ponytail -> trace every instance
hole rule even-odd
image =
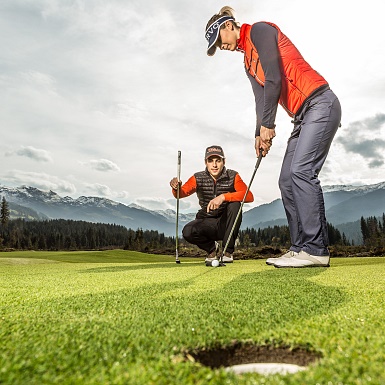
[[[211,17],[206,26],[206,31],[208,27],[220,18],[224,16],[229,16],[234,18],[235,20],[235,13],[234,9],[229,6],[225,6],[220,9],[219,13],[216,14]],[[234,21],[232,21],[235,27],[239,28],[240,26],[240,24],[238,22]]]

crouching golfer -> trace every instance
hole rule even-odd
[[[185,225],[182,232],[184,239],[188,242],[196,245],[201,249],[207,252],[206,264],[210,263],[217,258],[217,246],[216,241],[222,241],[224,245],[227,241],[236,218],[246,191],[247,187],[237,172],[233,170],[226,169],[225,164],[225,156],[223,150],[220,146],[213,145],[207,148],[205,154],[205,161],[206,169],[196,173],[184,184],[180,188],[179,197],[182,198],[189,196],[196,192],[198,197],[201,208],[196,215],[196,219]],[[235,244],[242,218],[240,213],[232,235],[223,258],[223,262],[229,263],[233,262],[233,255]],[[175,176],[170,182],[174,197],[177,197],[178,180]],[[253,194],[249,191],[244,202],[250,202],[254,201]]]

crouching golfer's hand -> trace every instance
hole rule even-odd
[[[178,188],[178,178],[174,177],[170,182],[170,186],[175,190],[179,189]],[[179,185],[183,184],[181,183],[183,182],[179,181]]]
[[[207,206],[207,212],[218,209],[219,207],[225,200],[224,194],[221,194],[210,201]]]

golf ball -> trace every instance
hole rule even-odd
[[[218,267],[219,265],[219,261],[217,260],[213,260],[211,264],[212,264],[212,267]]]

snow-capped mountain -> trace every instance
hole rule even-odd
[[[360,234],[359,223],[352,226],[346,226],[347,223],[356,222],[362,217],[366,218],[372,216],[380,217],[385,211],[385,181],[377,184],[362,186],[338,185],[340,186],[327,186],[323,187],[326,215],[328,222],[345,233],[348,239],[354,239],[357,244],[359,242],[356,234]],[[249,227],[260,228],[277,225],[286,225],[287,222],[281,198],[270,203],[262,205],[252,209],[244,213],[241,229]],[[346,229],[350,229],[348,234]]]
[[[133,203],[132,203],[128,205],[128,207],[153,213],[156,213],[162,216],[168,221],[175,221],[176,219],[176,211],[172,210],[173,209],[159,210],[151,210],[137,204]],[[192,213],[179,213],[179,220],[186,222],[191,221],[196,218],[195,217],[196,213]]]
[[[120,204],[108,199],[97,197],[90,197],[80,196],[77,200],[67,196],[63,197],[52,191],[46,192],[33,187],[25,186],[14,188],[9,188],[0,186],[0,195],[5,196],[8,201],[13,202],[38,202],[50,204],[66,204],[75,206],[86,205],[95,205],[100,207],[109,205],[114,206]]]
[[[380,189],[385,189],[385,182],[380,182],[380,183],[369,185],[362,185],[358,186],[352,185],[332,185],[323,187],[323,191],[324,193],[328,192],[343,191],[360,193],[365,194],[369,192],[374,191]]]
[[[99,223],[110,223],[122,225],[135,230],[139,228],[146,230],[156,230],[167,235],[174,235],[176,230],[175,227],[175,215],[163,214],[149,210],[144,209],[134,205],[129,206],[107,199],[99,197],[88,197],[82,196],[76,199],[67,196],[63,197],[52,191],[45,192],[36,188],[23,186],[18,188],[11,188],[0,186],[0,197],[4,197],[10,203],[11,213],[12,217],[20,217],[32,219],[66,219],[81,220]],[[184,224],[184,217],[180,215],[179,220],[180,232]],[[28,207],[28,211],[24,210]]]
[[[176,214],[174,210],[165,210],[153,211],[135,204],[125,205],[102,197],[88,197],[82,196],[76,199],[67,196],[63,197],[52,191],[45,192],[36,188],[24,186],[17,188],[11,188],[0,186],[0,197],[4,196],[11,206],[11,214],[15,217],[20,217],[32,219],[65,219],[82,220],[91,222],[112,223],[122,225],[135,230],[139,228],[157,231],[169,236],[175,235],[175,218]],[[337,228],[354,228],[355,238],[359,230],[354,226],[346,226],[347,223],[359,221],[361,217],[380,216],[385,212],[385,182],[363,186],[353,186],[347,185],[329,186],[323,187],[327,220]],[[256,207],[244,213],[241,228],[251,227],[260,228],[270,226],[287,224],[282,201],[278,199],[273,202]],[[179,235],[185,223],[195,219],[195,212],[188,214],[179,214]],[[350,237],[353,240],[353,229]],[[348,238],[349,234],[343,230]]]

